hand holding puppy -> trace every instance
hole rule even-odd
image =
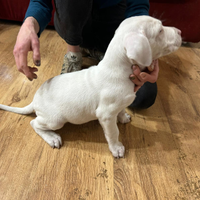
[[[129,78],[131,79],[131,80],[135,85],[134,92],[137,92],[142,85],[146,82],[156,83],[155,82],[157,81],[159,70],[159,65],[158,60],[154,60],[151,65],[152,66],[147,67],[148,70],[144,72],[141,72],[138,66],[137,65],[133,65],[132,67],[133,71],[133,75],[132,73]]]

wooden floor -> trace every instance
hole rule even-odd
[[[127,110],[132,117],[131,123],[125,125],[119,124],[120,134],[120,139],[126,147],[126,154],[125,159],[114,159],[109,151],[102,129],[97,121],[81,125],[66,124],[62,129],[56,132],[61,134],[64,144],[60,150],[51,148],[37,135],[29,124],[35,115],[26,116],[0,111],[0,200],[7,200],[193,200],[200,199],[200,49],[182,47],[176,52],[160,59],[160,72],[158,82],[158,95],[155,104],[147,110]],[[17,71],[12,52],[20,25],[7,24],[1,20],[0,25],[0,103],[21,107],[30,103],[36,91],[44,81],[60,73],[63,59],[67,46],[54,30],[45,30],[41,37],[41,51],[42,63],[38,73],[38,79],[31,82],[23,75]],[[33,66],[31,53],[28,62]],[[89,61],[85,59],[85,64],[88,65]]]

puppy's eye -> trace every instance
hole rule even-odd
[[[159,32],[159,34],[163,33],[163,29],[162,28]]]

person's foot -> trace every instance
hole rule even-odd
[[[83,57],[90,57],[95,59],[99,61],[101,61],[103,59],[104,55],[105,54],[95,49],[92,49],[80,48],[81,52]]]
[[[82,68],[82,56],[81,52],[71,52],[69,51],[66,55],[65,53],[62,69],[61,74],[77,71],[81,70]]]

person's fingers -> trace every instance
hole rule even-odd
[[[33,74],[33,79],[37,79],[37,75],[34,73],[38,71],[38,69],[34,67],[29,67],[29,71]]]
[[[27,53],[25,52],[21,52],[19,56],[19,66],[20,70],[24,71],[23,72],[30,81],[32,81],[34,77],[33,72],[32,73],[30,69],[27,65]]]
[[[19,71],[24,74],[24,73],[22,69],[21,67],[20,69],[19,60],[18,54],[14,53],[13,52],[15,60],[18,71]]]
[[[146,82],[155,83],[157,80],[157,76],[152,74],[148,74],[148,73],[143,72],[140,74],[140,78],[141,76],[144,82]]]
[[[131,74],[130,77],[131,81],[135,84],[134,91],[135,92],[137,92],[141,87],[144,83],[145,82],[140,81],[136,75]]]
[[[33,72],[33,73],[38,71],[39,70],[35,67],[29,67],[30,71]]]
[[[144,83],[147,82],[155,83],[157,80],[159,71],[159,67],[158,60],[154,60],[156,61],[153,61],[152,65],[148,67],[149,71],[148,73],[144,72],[141,72],[138,66],[137,65],[133,65],[133,75],[132,73],[129,77],[131,80],[135,85],[134,92],[137,92]]]
[[[28,72],[25,73],[25,71],[27,71],[26,68],[26,63],[27,65],[26,60],[26,58],[22,59],[25,61],[20,61],[19,58],[18,54],[15,52],[13,52],[15,59],[15,60],[17,67],[18,71],[19,71],[24,74],[26,75],[27,74],[32,74],[32,77],[27,76],[27,77],[29,80],[36,79],[37,79],[37,75],[33,72],[37,72],[38,70],[37,68],[33,67],[34,68],[30,67],[27,66],[28,70]]]
[[[133,65],[132,67],[133,71],[133,75],[132,73],[129,78],[130,78],[133,83],[138,86],[142,86],[144,83],[145,82],[141,79],[140,75],[141,71],[139,67],[137,65]]]
[[[130,77],[131,81],[136,85],[139,86],[141,86],[145,83],[143,82],[139,79],[138,78],[136,75],[132,75],[131,73]]]
[[[38,38],[34,38],[32,41],[32,45],[33,57],[33,61],[36,66],[40,66],[41,64],[40,50],[39,39]]]
[[[155,83],[157,81],[159,72],[159,67],[158,62],[154,65],[154,69],[150,74],[145,72],[141,72],[139,76],[141,77],[144,82],[148,82],[146,81],[153,83]]]
[[[140,68],[136,65],[134,65],[132,66],[133,74],[137,76],[138,76],[141,72]]]

